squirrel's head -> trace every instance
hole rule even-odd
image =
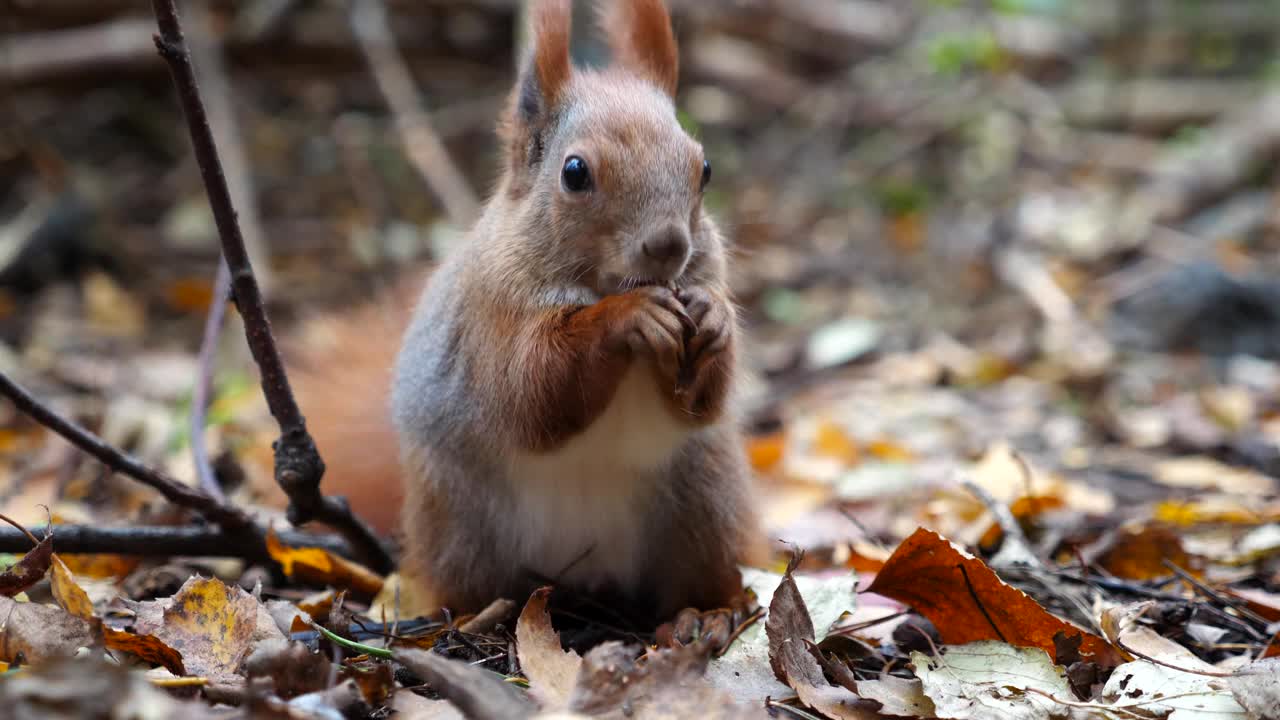
[[[701,145],[680,127],[673,102],[678,73],[678,55],[669,17],[662,0],[602,0],[600,18],[613,60],[603,69],[574,68],[569,57],[571,0],[535,0],[532,10],[531,49],[524,62],[502,127],[507,153],[507,180],[501,189],[525,236],[547,244],[537,252],[557,276],[566,275],[604,296],[642,284],[678,284],[704,266],[717,264],[721,255],[718,236],[702,215],[702,194],[712,172]]]

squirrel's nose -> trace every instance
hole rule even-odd
[[[671,269],[682,268],[690,252],[691,242],[689,233],[687,229],[677,224],[670,224],[650,234],[642,243],[642,250],[646,257],[653,261]]]

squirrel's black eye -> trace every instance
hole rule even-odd
[[[701,185],[701,189],[705,189],[709,182],[712,174],[711,165],[709,161],[704,159],[702,167]]]
[[[590,188],[591,178],[586,162],[578,156],[570,156],[565,162],[562,171],[562,181],[565,188],[571,192],[582,192]]]

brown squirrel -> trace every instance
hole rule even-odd
[[[727,292],[725,243],[701,201],[712,171],[700,145],[681,128],[673,104],[678,68],[677,47],[663,0],[615,0],[602,7],[601,22],[614,60],[598,71],[573,67],[569,54],[570,0],[537,0],[531,14],[532,41],[498,132],[506,149],[502,176],[469,237],[429,279],[403,339],[390,388],[391,415],[405,479],[402,526],[406,575],[421,579],[435,602],[456,612],[477,611],[498,596],[520,600],[545,581],[587,591],[616,593],[661,620],[686,607],[709,609],[730,604],[742,589],[736,566],[759,546],[750,479],[730,398],[735,372],[736,315]],[[301,387],[303,403],[329,467],[326,492],[350,495],[353,506],[384,528],[400,502],[384,493],[393,436],[363,368],[386,368],[390,352],[371,333],[369,314],[343,321],[350,334],[341,368]]]

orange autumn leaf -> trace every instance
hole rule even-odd
[[[1149,580],[1166,577],[1173,574],[1173,570],[1165,564],[1166,560],[1180,568],[1188,569],[1191,559],[1182,547],[1180,538],[1168,527],[1152,526],[1138,530],[1126,530],[1121,532],[1114,543],[1098,560],[1099,565],[1114,576],[1134,580]]]
[[[105,646],[111,649],[129,653],[149,663],[163,667],[175,675],[182,676],[186,674],[182,656],[179,652],[153,635],[132,633],[103,626],[103,637]]]
[[[206,313],[213,301],[213,288],[208,278],[191,277],[177,279],[170,284],[166,292],[166,300],[173,309],[183,312],[194,313]]]
[[[1223,588],[1224,593],[1243,601],[1250,610],[1269,622],[1280,622],[1280,594],[1248,588]]]
[[[1081,636],[1080,653],[1102,664],[1115,665],[1115,653],[1104,640],[1052,615],[1023,592],[1005,583],[987,565],[934,532],[921,528],[900,544],[867,590],[901,602],[932,621],[945,643],[958,645],[983,640],[1000,640],[1019,647],[1037,647],[1056,658],[1054,635],[1062,633],[1069,637]]]
[[[766,472],[777,466],[784,456],[786,444],[784,433],[774,433],[769,435],[749,438],[747,442],[747,454],[750,462],[754,469],[761,472]]]
[[[290,547],[283,544],[272,530],[267,534],[267,548],[270,555],[281,567],[286,576],[304,582],[331,586],[367,596],[375,596],[382,588],[383,578],[364,567],[319,548],[309,547]]]

